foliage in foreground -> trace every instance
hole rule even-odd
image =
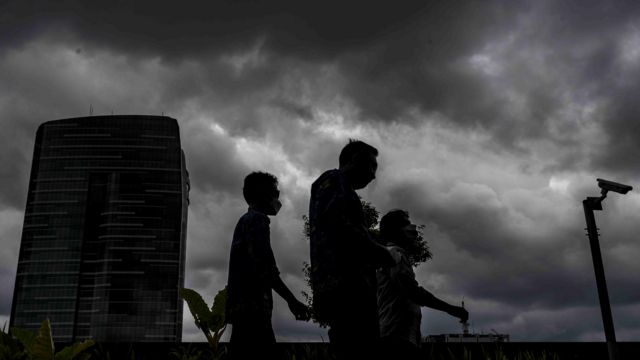
[[[56,353],[52,335],[51,326],[49,319],[45,319],[41,324],[40,328],[37,335],[28,330],[17,328],[11,328],[9,333],[5,332],[4,326],[0,334],[0,359],[15,360],[85,360],[90,358],[90,354],[84,351],[91,347],[96,343],[92,340],[88,340],[74,343],[64,348],[60,351]]]
[[[330,352],[328,344],[287,344],[284,349],[285,359],[290,360],[335,360],[334,356]]]
[[[222,357],[226,352],[226,348],[222,349],[219,345],[220,340],[226,328],[225,312],[227,295],[226,287],[217,293],[210,309],[203,299],[201,295],[194,290],[185,288],[180,289],[180,295],[187,303],[196,325],[204,334],[211,349],[213,358],[218,359]],[[185,353],[185,349],[181,349],[175,352],[174,356],[184,359],[196,358],[203,354],[195,354],[191,351]]]
[[[52,339],[50,323],[48,319],[43,322],[37,335],[22,329],[12,328],[10,333],[6,331],[6,325],[0,330],[0,360],[75,360],[104,359],[111,360],[110,354],[102,349],[100,344],[90,340],[75,343],[56,353]],[[510,355],[500,347],[489,346],[490,350],[481,347],[480,353],[471,351],[467,347],[463,347],[461,352],[454,352],[448,347],[444,353],[436,351],[432,348],[428,358],[436,360],[561,360],[558,354],[545,351],[538,352],[530,351],[521,351]],[[283,351],[287,360],[334,360],[327,344],[284,344]],[[188,344],[172,349],[169,354],[169,358],[183,360],[216,360],[225,358],[226,351],[221,351],[217,354],[213,352],[211,346],[208,350],[193,344]],[[210,315],[198,317],[199,325],[206,324],[208,330],[214,329],[221,319],[213,320],[207,317],[213,315],[211,310]],[[214,305],[218,302],[218,307],[213,306],[216,310],[220,308],[224,309],[222,298],[227,295],[222,290],[215,298]],[[138,358],[132,348],[124,358],[134,360]],[[223,331],[224,324],[215,337],[210,333],[212,340],[218,339]],[[92,347],[92,352],[84,351]],[[217,343],[218,349],[223,346]]]
[[[209,350],[202,350],[198,348],[192,344],[188,344],[187,346],[182,345],[177,348],[173,349],[170,353],[171,359],[182,360],[195,360],[214,359],[215,357],[213,353]],[[220,355],[218,358],[221,359]]]
[[[560,360],[560,356],[558,354],[544,351],[540,352],[526,351],[518,352],[512,355],[505,353],[503,349],[499,346],[498,346],[488,352],[483,346],[481,349],[480,354],[475,354],[466,347],[463,348],[461,354],[454,353],[449,347],[446,353],[437,354],[432,351],[428,359],[441,360]]]

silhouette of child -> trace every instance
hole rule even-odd
[[[419,239],[416,225],[411,223],[408,212],[401,210],[393,210],[382,217],[380,224],[381,239],[387,243],[387,248],[396,260],[396,266],[378,269],[376,274],[378,286],[377,292],[380,329],[384,358],[413,359],[419,357],[419,348],[421,340],[420,326],[421,320],[421,305],[443,311],[460,319],[464,324],[468,317],[468,313],[464,308],[451,305],[437,298],[417,283],[412,266],[411,255],[412,249],[416,249],[415,242]]]
[[[298,301],[281,279],[270,244],[270,223],[269,216],[275,216],[281,208],[276,176],[261,172],[253,172],[244,179],[243,195],[249,206],[248,211],[239,219],[234,232],[230,255],[228,282],[228,297],[226,307],[227,321],[233,325],[230,341],[232,359],[277,358],[281,355],[275,352],[275,339],[271,322],[273,304],[272,289],[276,291],[288,304],[290,310],[298,320],[309,320],[309,312],[305,304]]]

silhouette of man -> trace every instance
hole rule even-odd
[[[339,157],[339,169],[325,171],[312,185],[309,211],[310,237],[311,282],[313,293],[313,307],[318,321],[330,324],[329,335],[332,350],[337,359],[371,359],[377,355],[375,348],[379,339],[378,314],[377,310],[375,269],[380,266],[393,266],[393,259],[386,249],[372,239],[365,225],[363,211],[360,199],[355,191],[363,188],[375,178],[378,151],[373,147],[361,141],[351,140],[342,150]]]
[[[281,208],[276,176],[261,172],[253,172],[244,179],[243,195],[249,206],[248,211],[239,219],[234,232],[230,255],[226,311],[227,321],[232,324],[231,345],[231,355],[233,359],[274,358],[282,356],[275,351],[275,339],[271,322],[273,304],[272,289],[284,299],[297,320],[308,320],[309,316],[308,308],[296,298],[280,278],[270,243],[270,221],[268,216],[275,216]]]
[[[382,217],[380,224],[381,239],[387,243],[387,247],[394,258],[396,265],[389,268],[382,268],[377,271],[378,290],[378,307],[380,319],[380,329],[383,355],[401,359],[415,359],[419,358],[421,312],[420,307],[424,306],[446,312],[451,315],[460,319],[463,324],[468,318],[468,313],[464,308],[451,305],[437,298],[417,283],[411,262],[412,250],[417,248],[418,234],[416,225],[411,223],[408,212],[401,210],[393,210]]]

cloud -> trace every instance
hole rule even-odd
[[[330,1],[319,4],[303,4],[293,1],[263,2],[245,1],[195,2],[186,7],[167,2],[148,2],[143,2],[88,6],[81,2],[69,2],[62,5],[45,3],[38,4],[36,12],[33,4],[8,3],[4,5],[4,13],[13,15],[4,17],[2,33],[7,34],[8,45],[18,46],[44,34],[61,33],[97,47],[107,47],[143,56],[160,52],[169,59],[196,56],[206,53],[221,51],[227,53],[251,47],[251,43],[257,38],[265,36],[269,46],[280,52],[309,57],[329,56],[377,37],[395,28],[424,8],[424,4],[418,1],[407,2],[390,7],[386,4],[375,4],[364,1],[353,1],[347,4],[336,1]]]
[[[0,210],[0,239],[3,239],[2,247],[0,249],[0,289],[4,289],[0,294],[0,316],[9,316],[11,311],[12,294],[15,282],[15,278],[18,261],[19,245],[19,241],[12,241],[10,242],[4,239],[20,239],[21,228],[23,217],[23,212],[13,209]]]
[[[633,131],[615,131],[628,127],[627,114],[633,114],[634,83],[621,81],[637,71],[633,22],[638,14],[633,4],[609,4],[589,2],[580,5],[539,2],[534,4],[512,3],[430,4],[412,2],[392,7],[361,2],[340,5],[332,2],[309,8],[287,1],[269,5],[245,2],[197,3],[190,7],[177,7],[167,3],[141,3],[104,7],[71,2],[63,6],[46,4],[37,13],[21,3],[8,4],[7,13],[14,13],[31,26],[14,27],[10,49],[20,49],[32,39],[47,37],[54,44],[63,44],[88,57],[103,57],[105,52],[126,55],[126,60],[155,59],[156,68],[172,70],[152,77],[163,79],[164,94],[158,94],[156,108],[171,108],[188,98],[211,110],[241,131],[271,124],[253,120],[263,116],[266,95],[273,106],[310,120],[314,108],[302,99],[286,99],[272,92],[280,80],[302,68],[305,79],[312,79],[312,69],[332,64],[337,79],[330,87],[357,110],[349,121],[416,121],[406,113],[441,114],[444,121],[464,127],[485,129],[498,145],[537,156],[555,149],[553,169],[588,166],[606,170],[619,162],[629,165],[626,154],[633,153]],[[588,113],[569,109],[572,104],[591,109]],[[245,102],[245,106],[226,108],[225,104]],[[169,22],[173,26],[157,26]]]
[[[397,207],[408,209],[415,223],[424,223],[435,258],[416,270],[418,281],[450,303],[466,298],[476,329],[494,329],[524,340],[598,340],[601,327],[591,261],[580,200],[598,194],[596,176],[634,185],[638,178],[635,162],[640,136],[636,125],[640,38],[637,5],[630,2],[562,2],[403,3],[392,6],[361,2],[317,4],[305,9],[295,2],[268,3],[236,1],[179,6],[164,2],[99,5],[10,2],[2,5],[0,16],[0,82],[11,85],[0,89],[2,188],[0,202],[3,257],[0,280],[12,287],[35,130],[40,123],[53,119],[88,115],[90,105],[96,114],[165,114],[178,119],[191,182],[186,283],[210,299],[225,285],[229,247],[234,225],[246,208],[240,189],[244,176],[254,170],[270,171],[279,177],[284,207],[271,224],[272,245],[283,277],[297,296],[305,287],[300,268],[309,255],[300,217],[308,211],[309,186],[325,170],[337,167],[338,152],[350,137],[363,139],[380,149],[378,179],[360,194],[383,213]],[[612,304],[624,336],[635,337],[640,297],[634,284],[639,249],[635,237],[640,198],[632,192],[624,197],[613,193],[597,215]],[[315,325],[293,322],[286,306],[278,299],[274,309],[274,326],[280,340],[328,338]],[[426,310],[423,333],[459,331],[458,324],[446,315]],[[185,314],[184,339],[202,339],[191,318]],[[0,295],[0,314],[7,311],[12,293],[5,291]]]
[[[239,157],[234,140],[226,135],[220,125],[210,118],[196,118],[189,122],[185,122],[181,129],[182,145],[188,160],[187,167],[190,172],[190,180],[193,189],[206,192],[225,192],[236,196],[244,178],[249,172],[249,167]]]

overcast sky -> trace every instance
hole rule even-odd
[[[269,171],[279,178],[284,207],[271,223],[272,245],[283,279],[298,296],[305,288],[301,268],[309,253],[301,216],[307,213],[310,185],[323,171],[337,167],[339,150],[352,138],[362,139],[380,149],[378,178],[359,194],[383,213],[396,207],[408,210],[415,223],[423,224],[434,258],[416,268],[418,282],[449,303],[465,302],[474,331],[507,333],[514,341],[604,341],[603,331],[581,200],[600,194],[595,178],[605,178],[637,187],[627,195],[610,194],[597,218],[617,337],[621,342],[640,339],[640,238],[640,167],[640,5],[634,1],[505,1],[390,2],[376,6],[368,1],[337,2],[319,1],[303,8],[298,2],[243,1],[182,3],[153,1],[67,2],[64,6],[28,1],[0,2],[0,182],[0,325],[9,317],[36,127],[44,121],[79,116],[115,114],[164,114],[178,119],[191,185],[185,285],[202,293],[208,302],[226,284],[229,249],[234,225],[246,209],[241,193],[243,177],[253,170]],[[278,341],[327,341],[326,331],[314,324],[295,321],[282,300],[276,299],[272,324]],[[455,318],[423,308],[422,335],[462,331]],[[185,307],[183,341],[205,341]]]

